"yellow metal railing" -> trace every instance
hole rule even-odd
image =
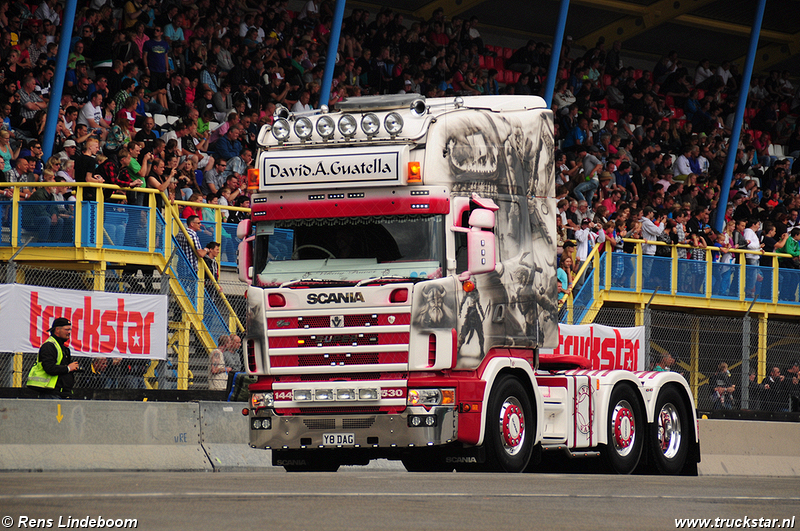
[[[720,247],[710,246],[703,249],[705,256],[704,264],[705,286],[704,298],[713,299],[712,270],[714,262],[712,253],[733,253],[736,257],[735,263],[729,265],[739,265],[744,272],[747,266],[746,260],[749,254],[760,258],[764,256],[772,258],[771,303],[778,304],[779,274],[778,259],[783,258],[791,258],[789,254],[774,252],[754,251],[746,249],[724,249]],[[623,239],[624,242],[635,244],[635,250],[632,254],[636,256],[635,278],[633,287],[635,292],[641,292],[643,288],[642,267],[642,245],[671,246],[670,286],[664,286],[663,292],[674,295],[678,293],[678,249],[693,250],[693,246],[686,244],[677,244],[671,245],[663,242],[635,239]],[[600,262],[605,260],[603,291],[613,290],[612,283],[612,258],[614,254],[611,242],[607,242],[595,246],[574,277],[572,285],[579,284],[587,273],[591,262],[593,271],[599,271]],[[575,294],[571,289],[568,294],[559,302],[559,309],[567,306],[567,322],[573,323],[572,309]],[[738,279],[739,301],[746,301],[746,274],[739,274]],[[600,289],[600,275],[596,273],[593,277],[592,300],[596,299]]]
[[[181,232],[188,241],[192,241],[180,217],[179,207],[186,205],[214,209],[215,222],[214,241],[223,241],[222,214],[224,210],[249,212],[251,209],[171,200],[158,189],[138,188],[134,191],[148,194],[148,254],[162,257],[160,267],[162,272],[170,267],[167,262],[173,251],[172,237]],[[20,245],[20,189],[25,188],[56,187],[73,189],[77,200],[68,204],[74,213],[73,243],[76,249],[87,249],[86,242],[82,242],[85,212],[83,197],[85,187],[114,190],[115,194],[124,190],[114,185],[87,183],[0,183],[0,189],[13,188],[11,200],[10,246],[5,247],[18,252]],[[223,292],[204,260],[198,260],[197,301],[195,310],[189,313],[189,323],[177,323],[178,330],[175,336],[184,348],[178,348],[178,389],[187,389],[190,376],[188,357],[188,336],[189,326],[195,326],[208,348],[215,340],[203,332],[203,300],[206,287]],[[105,196],[99,190],[92,207],[96,209],[94,226],[89,229],[95,231],[93,248],[102,249],[105,241],[109,240],[104,224]],[[229,318],[228,327],[230,331],[243,332],[244,327],[224,294],[217,299],[227,309]],[[13,385],[19,388],[22,384],[22,355],[14,356]],[[157,219],[156,194],[160,194],[163,204],[164,234],[157,234]],[[170,282],[171,291],[181,300],[183,306],[188,300],[181,284],[174,277]],[[163,254],[156,249],[159,235],[163,238]],[[130,252],[131,263],[136,262],[136,253]]]
[[[108,189],[115,191],[111,198],[121,198],[125,196],[118,193],[131,190],[121,188],[115,185],[90,183],[62,182],[10,183],[0,182],[0,191],[6,188],[10,188],[14,190],[11,200],[11,215],[13,220],[19,220],[20,189],[45,187],[52,188],[69,188],[74,190],[76,201],[68,206],[74,207],[75,223],[74,242],[75,248],[82,248],[86,246],[82,239],[83,220],[85,215],[83,196],[85,188]],[[148,194],[146,205],[151,208],[148,213],[149,253],[156,253],[156,196],[160,195],[165,205],[190,206],[210,209],[214,211],[215,222],[214,227],[214,241],[222,242],[223,233],[223,211],[230,211],[250,212],[250,208],[217,205],[176,200],[172,201],[162,192],[153,188],[135,188],[134,192]],[[105,200],[104,194],[97,192],[96,197],[96,205],[95,248],[102,248],[104,241],[110,240],[104,232]],[[12,223],[10,227],[11,234],[10,247],[15,248],[20,247],[19,223]],[[171,219],[180,220],[179,212],[170,212]],[[165,223],[167,220],[167,213],[170,209],[164,208],[164,215]],[[170,255],[171,249],[165,249],[166,256]],[[171,245],[168,241],[164,245]]]

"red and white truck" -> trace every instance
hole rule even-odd
[[[539,351],[558,347],[553,116],[542,98],[493,96],[426,99],[413,95],[353,98],[336,109],[296,115],[280,108],[273,125],[260,130],[257,169],[250,174],[252,219],[240,223],[239,273],[247,288],[246,371],[256,377],[248,410],[251,447],[272,449],[273,463],[289,470],[336,470],[341,464],[365,464],[376,458],[400,459],[408,470],[479,470],[523,471],[552,456],[593,457],[618,474],[648,468],[664,473],[692,473],[699,459],[695,411],[688,383],[677,373],[594,369],[586,356]]]

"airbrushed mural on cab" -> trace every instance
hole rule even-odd
[[[448,295],[446,283],[428,287],[421,305],[415,304],[416,319],[429,322],[455,323],[458,336],[458,368],[476,367],[491,349],[501,347],[551,348],[558,344],[555,221],[554,148],[552,114],[542,111],[499,114],[487,111],[450,113],[442,117],[431,128],[427,146],[445,145],[443,152],[428,152],[426,156],[426,182],[450,184],[454,196],[470,196],[474,193],[494,201],[500,207],[496,214],[497,266],[494,272],[473,276],[475,290],[466,293],[458,282],[452,284],[455,293]]]

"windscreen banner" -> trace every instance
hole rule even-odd
[[[15,284],[0,285],[0,321],[4,326],[4,333],[0,335],[0,352],[37,352],[42,343],[50,337],[48,332],[55,318],[64,317],[71,321],[72,329],[69,344],[72,354],[98,357],[166,359],[167,331],[167,312],[168,304],[166,295],[142,295],[61,289]]]
[[[559,346],[555,349],[540,348],[540,355],[577,355],[591,360],[593,370],[607,370],[620,369],[632,371],[645,371],[645,330],[644,326],[623,328],[610,327],[596,324],[584,325],[571,325],[559,324]]]

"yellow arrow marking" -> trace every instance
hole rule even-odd
[[[57,422],[59,423],[62,421],[63,417],[61,410],[61,404],[58,404],[57,407],[57,414],[56,419],[57,417]]]

